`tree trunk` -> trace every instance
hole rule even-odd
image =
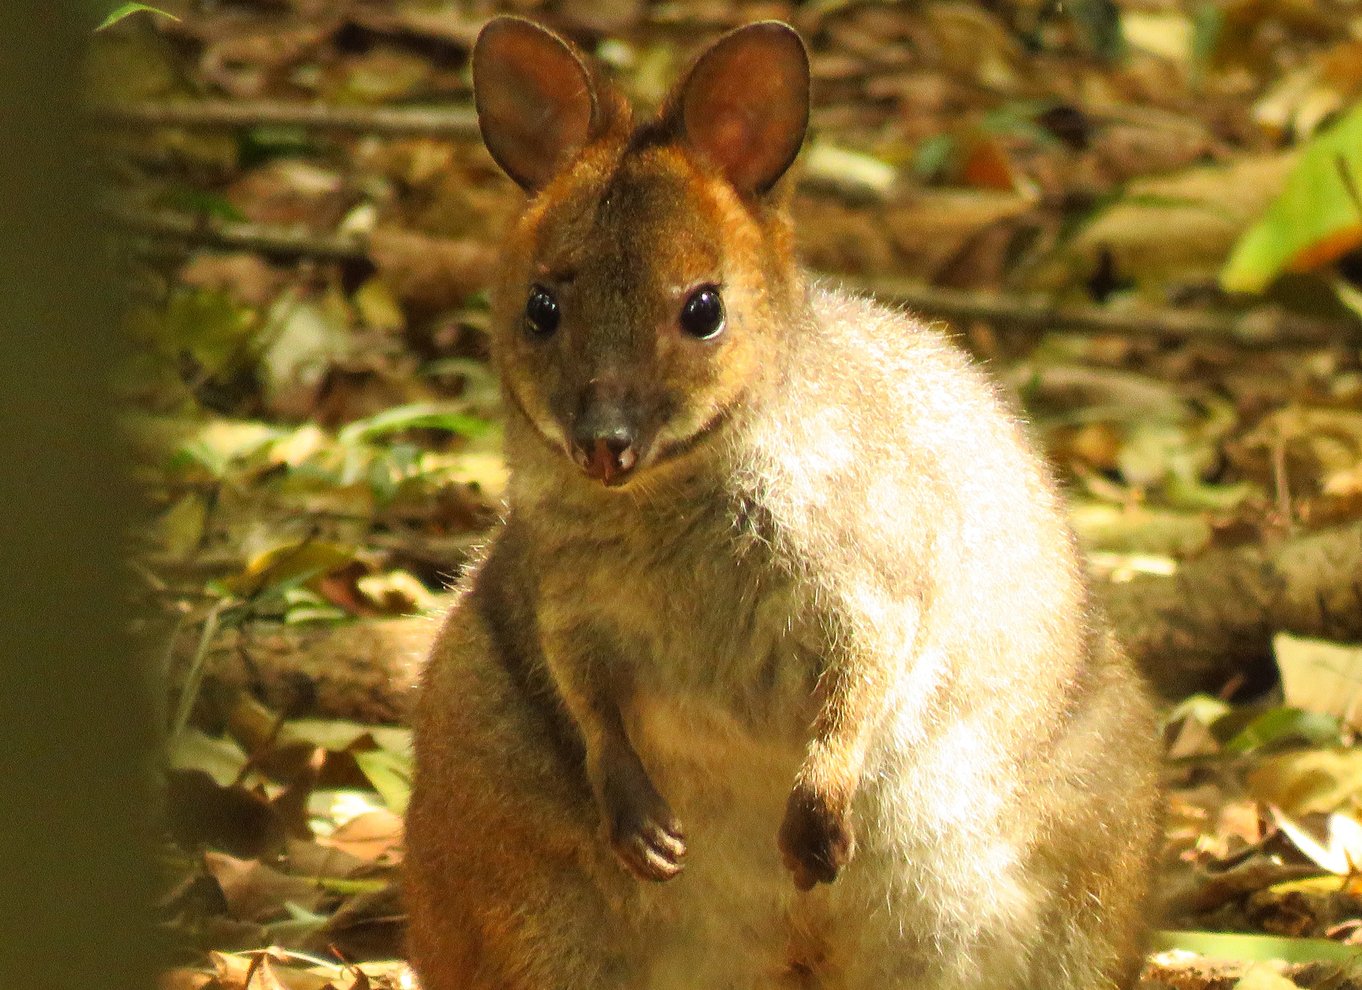
[[[108,378],[118,354],[117,322],[101,231],[93,221],[93,166],[79,128],[77,85],[85,77],[83,53],[97,5],[43,0],[5,0],[0,5],[0,318],[5,356],[0,365],[0,503],[4,508],[0,626],[4,631],[4,662],[0,666],[0,777],[4,782],[0,899],[0,987],[135,989],[153,985],[153,946],[161,944],[151,919],[155,733],[149,730],[152,686],[128,646],[124,529],[131,509]]]

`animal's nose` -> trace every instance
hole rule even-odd
[[[574,431],[573,442],[574,459],[588,476],[607,485],[617,485],[631,472],[637,461],[633,432],[624,426],[616,426],[603,430],[581,429]]]

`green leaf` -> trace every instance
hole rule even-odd
[[[924,180],[934,180],[951,168],[958,156],[958,141],[950,134],[937,134],[924,139],[917,147],[912,159],[911,168],[917,177]]]
[[[132,334],[169,360],[177,362],[184,354],[190,356],[206,376],[226,375],[253,362],[252,343],[260,323],[257,313],[220,291],[183,288],[173,291],[161,310],[143,309],[129,328]]]
[[[436,403],[413,403],[386,410],[371,417],[353,422],[340,430],[337,440],[343,445],[349,445],[416,428],[430,428],[446,430],[462,436],[473,437],[486,431],[488,424],[483,420]]]
[[[1176,509],[1201,510],[1224,512],[1232,511],[1260,490],[1250,482],[1227,483],[1223,484],[1201,482],[1198,478],[1174,473],[1163,482],[1162,493],[1165,502]]]
[[[175,448],[167,464],[167,469],[173,472],[182,472],[189,468],[199,468],[218,480],[225,480],[231,468],[256,456],[281,437],[285,432],[256,421],[214,419],[196,427],[193,435]]]
[[[412,763],[408,756],[380,749],[369,751],[358,751],[353,753],[354,759],[390,811],[398,815],[404,814],[410,798],[412,783]]]
[[[202,190],[178,188],[170,191],[165,198],[167,205],[183,212],[191,213],[205,217],[232,222],[241,222],[247,218],[230,200],[219,194]]]
[[[1253,961],[1283,960],[1292,963],[1328,962],[1347,963],[1362,960],[1362,949],[1326,939],[1292,938],[1275,936],[1192,931],[1177,931],[1165,930],[1153,933],[1151,948],[1155,951],[1183,950],[1214,958]]]
[[[196,466],[203,469],[214,479],[221,480],[225,478],[230,462],[210,446],[197,440],[187,443],[175,451],[167,466],[171,471],[179,471],[192,466]]]
[[[1268,710],[1256,718],[1224,744],[1227,753],[1243,754],[1270,744],[1290,740],[1316,745],[1337,743],[1339,735],[1339,720],[1332,716],[1290,707],[1279,707]]]
[[[1362,184],[1362,104],[1357,105],[1331,128],[1321,132],[1303,146],[1279,196],[1271,203],[1262,219],[1243,234],[1219,276],[1223,288],[1230,292],[1255,293],[1263,290],[1285,271],[1309,271],[1320,267],[1362,243],[1362,211],[1352,192]]]
[[[1042,115],[1056,106],[1055,101],[1043,100],[1014,100],[987,112],[980,123],[980,129],[986,133],[1021,137],[1044,147],[1054,147],[1060,143],[1055,136],[1037,121]]]
[[[325,891],[345,896],[350,896],[381,893],[392,886],[391,881],[379,879],[351,879],[317,876],[313,877],[309,876],[304,878],[315,883]]]
[[[238,780],[248,759],[237,743],[230,739],[210,736],[192,726],[168,741],[166,749],[167,762],[170,769],[197,769],[208,773],[219,786],[226,788]]]
[[[303,127],[263,125],[242,132],[238,142],[241,168],[250,168],[279,157],[297,157],[315,151],[316,143],[311,134]]]
[[[347,620],[351,617],[346,611],[329,603],[304,587],[293,587],[284,592],[282,596],[286,606],[283,618],[284,625],[297,625],[309,623],[335,623]]]
[[[121,5],[108,15],[96,30],[101,32],[135,13],[144,12],[159,16],[166,17],[174,21],[180,21],[178,17],[168,12],[143,3],[132,2]]]
[[[241,572],[222,579],[221,584],[241,597],[259,596],[268,589],[281,596],[315,578],[343,567],[354,559],[355,551],[351,546],[308,538],[296,541],[277,544],[252,558]],[[304,606],[313,603],[299,602]]]
[[[1183,719],[1192,718],[1208,728],[1231,711],[1231,706],[1222,699],[1203,693],[1199,693],[1187,697],[1172,708],[1164,718],[1164,725],[1171,725]]]
[[[1194,66],[1198,72],[1204,72],[1214,56],[1224,32],[1225,14],[1215,2],[1200,2],[1192,9],[1191,16],[1193,31],[1191,45],[1191,54]]]
[[[1117,4],[1112,0],[1068,0],[1067,4],[1056,5],[1066,11],[1085,37],[1092,50],[1100,57],[1107,60],[1117,60],[1126,53],[1126,45]]]
[[[379,726],[334,719],[306,718],[289,720],[281,736],[289,742],[304,741],[314,746],[333,751],[368,752],[378,748],[403,756],[410,754],[412,747],[412,733],[410,729],[391,726]]]

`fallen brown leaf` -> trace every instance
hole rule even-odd
[[[387,809],[377,809],[355,818],[338,828],[329,836],[317,838],[317,844],[339,850],[364,861],[392,863],[400,859],[403,830],[402,819]]]
[[[218,881],[233,917],[242,921],[269,921],[286,915],[286,902],[314,912],[325,901],[327,894],[312,881],[288,875],[272,868],[257,860],[238,859],[222,853],[209,852],[204,854],[204,868]]]
[[[408,305],[430,313],[451,309],[463,302],[471,293],[484,287],[495,255],[491,246],[479,242],[445,239],[403,230],[380,227],[372,232],[369,246],[371,256],[382,277],[399,300]]]

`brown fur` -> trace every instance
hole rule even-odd
[[[720,41],[654,120],[637,129],[571,48],[526,22],[502,20],[481,86],[554,61],[553,85],[530,87],[581,144],[554,152],[567,164],[540,177],[541,139],[484,118],[503,165],[536,195],[507,238],[494,289],[494,351],[508,403],[509,512],[435,646],[416,711],[417,779],[407,826],[412,960],[427,990],[543,990],[547,988],[1126,988],[1138,964],[1156,819],[1153,718],[1140,686],[1091,605],[1053,484],[1015,421],[978,370],[922,323],[806,281],[795,263],[777,179],[803,130],[808,68],[789,30],[766,24]],[[607,488],[572,462],[569,435],[578,418],[607,401],[628,420],[640,461],[623,486]],[[727,324],[715,340],[689,339],[676,324],[686,294],[706,282],[720,286]],[[531,339],[521,315],[532,283],[551,287],[563,317],[552,339]],[[723,117],[750,78],[767,79],[751,119]],[[581,92],[561,82],[580,66]],[[579,100],[614,109],[593,117]]]

